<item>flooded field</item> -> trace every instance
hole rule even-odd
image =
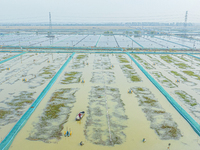
[[[109,35],[104,34],[106,35],[101,34],[97,35],[89,34],[91,35],[84,33],[86,34],[56,34],[54,38],[49,38],[44,34],[27,34],[23,33],[23,34],[16,35],[18,34],[9,34],[1,35],[0,38],[0,43],[3,47],[10,46],[17,46],[21,47],[26,46],[33,47],[37,46],[38,47],[73,47],[109,47],[138,48],[150,48],[148,49],[161,48],[170,49],[174,48],[181,49],[179,48],[186,49],[190,49],[194,48],[194,42],[195,44],[195,48],[199,49],[200,48],[200,44],[198,40],[184,39],[180,37],[163,35],[148,35],[146,34],[138,36],[130,35],[123,35],[125,34],[117,35],[113,34]]]
[[[95,149],[99,150],[103,149],[108,150],[115,149],[119,150],[123,149],[154,150],[167,150],[168,148],[172,150],[186,150],[191,149],[196,150],[200,150],[200,138],[188,123],[174,108],[168,101],[132,61],[127,54],[116,54],[76,53],[73,58],[69,63],[18,134],[10,147],[11,150],[58,149]],[[0,65],[1,72],[0,89],[0,94],[1,98],[0,103],[0,137],[2,141],[19,119],[27,110],[71,54],[63,53],[41,53],[27,53],[1,64]],[[176,101],[184,109],[200,124],[200,81],[199,70],[200,60],[187,55],[147,54],[131,54],[133,58],[141,64],[148,72]],[[114,37],[100,37],[110,41],[116,46],[124,43],[123,37],[116,36]],[[85,111],[85,115],[81,121],[75,121],[76,115],[81,111]],[[90,36],[81,36],[73,44],[79,45],[81,40],[90,40]],[[13,53],[1,53],[0,60],[12,57]],[[65,131],[70,131],[71,135],[69,137],[64,135]],[[68,37],[61,36],[58,40],[67,40]],[[84,141],[84,145],[80,146],[80,141]],[[98,45],[102,45],[104,42],[99,41]],[[118,44],[115,39],[120,39]],[[146,142],[142,142],[145,137]],[[92,43],[95,45],[97,41]]]

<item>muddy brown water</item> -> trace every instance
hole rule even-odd
[[[170,104],[162,94],[157,89],[145,76],[130,59],[125,55],[124,55],[130,63],[119,63],[119,62],[115,55],[101,56],[98,54],[88,54],[87,62],[90,64],[78,69],[72,69],[71,65],[73,65],[73,59],[68,65],[36,109],[25,125],[17,135],[14,140],[10,148],[14,150],[25,150],[46,149],[50,150],[59,149],[81,149],[86,150],[91,149],[103,150],[101,149],[109,150],[114,149],[118,150],[125,149],[130,150],[134,149],[141,150],[166,150],[169,143],[171,143],[170,150],[186,150],[191,149],[196,150],[200,150],[200,139],[190,126]],[[106,86],[117,88],[119,90],[120,98],[123,102],[125,111],[124,112],[128,119],[124,122],[127,127],[123,129],[125,135],[125,139],[122,144],[110,146],[97,145],[88,140],[84,133],[88,115],[87,112],[88,109],[90,92],[93,86]],[[74,88],[78,89],[75,94],[76,100],[69,116],[68,120],[64,125],[64,129],[60,132],[63,133],[69,128],[73,131],[72,136],[68,137],[61,136],[61,140],[53,139],[46,143],[42,141],[32,141],[27,139],[31,133],[34,127],[33,124],[38,122],[41,115],[53,93],[57,90],[63,88]],[[139,104],[137,96],[134,94],[128,94],[127,91],[133,87],[143,87],[148,88],[165,111],[170,114],[173,120],[177,123],[178,127],[183,135],[179,140],[161,140],[154,130],[150,128],[150,121],[148,121],[142,108]],[[82,72],[82,77],[85,81],[85,83],[60,84],[65,72],[69,71],[73,71]],[[90,81],[93,76],[93,72],[103,72],[101,71],[113,72],[115,77],[114,82],[108,84]],[[135,70],[141,79],[141,82],[129,82],[120,67],[123,64],[130,64]],[[94,71],[93,64],[96,58],[109,57],[109,59],[114,68],[107,70],[98,69]],[[78,122],[74,120],[78,112],[83,110],[87,113],[82,120]],[[115,107],[109,107],[111,104],[111,96],[106,96],[108,102],[107,104],[110,109],[115,109]],[[108,124],[104,123],[103,129],[108,130]],[[144,144],[141,140],[145,137],[147,141]],[[156,66],[156,70],[163,72],[163,70]],[[82,140],[85,144],[82,146],[78,145]],[[101,121],[107,123],[107,119]],[[163,65],[167,63],[162,61]],[[98,65],[102,65],[100,61]],[[116,122],[120,120],[112,120]],[[166,88],[169,92],[170,89]]]

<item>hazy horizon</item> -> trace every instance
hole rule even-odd
[[[108,23],[115,22],[113,23],[128,22],[167,22],[165,23],[174,22],[185,22],[185,14],[188,10],[188,22],[195,23],[200,23],[200,10],[198,7],[200,4],[200,0],[175,0],[177,1],[171,0],[100,0],[72,0],[74,1],[66,0],[45,0],[41,1],[37,0],[1,0],[0,5],[1,5],[0,14],[0,23],[47,23],[49,20],[49,12],[51,12],[52,23]]]

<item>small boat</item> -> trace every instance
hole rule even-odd
[[[79,112],[79,113],[76,117],[76,121],[80,121],[83,117],[85,114],[85,113],[86,112],[83,111]],[[80,118],[79,116],[80,113]]]

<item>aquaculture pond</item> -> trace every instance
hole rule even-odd
[[[14,139],[10,149],[18,149],[22,150],[31,149],[85,149],[109,150],[113,149],[117,150],[126,149],[150,150],[171,149],[180,149],[185,150],[189,149],[198,150],[200,147],[200,139],[188,123],[174,108],[168,101],[142,72],[126,53],[122,54],[94,53],[75,53],[75,54],[38,106]],[[0,108],[0,130],[2,139],[7,135],[10,130],[31,105],[67,60],[71,54],[48,53],[36,54],[27,53],[22,55],[22,59],[18,57],[2,64],[0,95],[2,98]],[[200,102],[198,98],[200,96],[199,79],[199,70],[198,69],[200,62],[188,55],[146,54],[132,54],[133,58],[176,100],[179,105],[198,122],[200,121],[200,115],[199,111]],[[117,45],[115,39],[123,38],[119,36],[113,37],[109,37],[103,36],[101,40],[110,40]],[[76,121],[76,117],[80,111],[84,111],[85,115],[80,121]],[[89,40],[90,36],[86,37],[82,36],[79,40],[85,41]],[[66,131],[70,131],[71,135],[65,136]],[[84,141],[84,145],[80,146],[80,141]],[[10,67],[10,70],[3,69],[7,66]],[[63,40],[66,37],[58,37]],[[142,142],[145,137],[146,142]],[[191,61],[195,62],[191,65]]]

